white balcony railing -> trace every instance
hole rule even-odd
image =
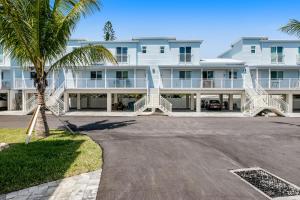
[[[147,87],[147,79],[145,78],[134,78],[122,79],[112,78],[100,79],[80,78],[74,79],[68,79],[65,81],[67,90],[68,89],[97,89],[112,88],[110,89],[117,88],[140,88],[142,89]]]
[[[290,78],[278,79],[261,78],[257,80],[259,81],[258,82],[263,88],[268,89],[300,89],[300,79],[296,78]]]
[[[215,78],[211,79],[193,78],[187,79],[173,78],[162,78],[162,87],[165,88],[179,89],[180,88],[185,89],[192,88],[205,88],[210,89],[214,88],[225,89],[242,89],[243,87],[243,79],[229,79]]]
[[[271,64],[284,64],[285,62],[285,56],[282,54],[271,54]]]
[[[23,78],[25,79],[19,78],[15,78],[14,84],[13,88],[16,89],[34,89],[36,88],[34,84],[34,80],[30,78]],[[54,83],[53,79],[47,79],[48,83],[48,88],[54,88]]]
[[[179,56],[179,64],[188,64],[193,63],[193,54],[189,53],[180,53]]]
[[[11,84],[10,80],[2,80],[0,84],[0,89],[7,90],[5,89],[10,89],[11,88]]]
[[[128,64],[129,66],[130,62],[130,57],[131,56],[127,55],[118,54],[115,56],[118,63],[120,65]]]

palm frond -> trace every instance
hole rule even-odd
[[[109,62],[113,64],[116,64],[117,62],[113,55],[112,56],[111,52],[101,45],[87,45],[89,46],[80,47],[75,49],[71,52],[63,56],[53,64],[50,67],[48,72],[62,68],[71,69],[75,69],[87,67],[94,64],[101,62]]]
[[[297,35],[295,36],[300,37],[300,21],[299,21],[295,19],[291,19],[286,25],[281,27],[280,30],[287,33],[291,35]]]

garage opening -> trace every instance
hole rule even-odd
[[[293,112],[298,113],[300,113],[300,95],[293,95]]]
[[[0,111],[7,111],[8,109],[8,94],[6,93],[0,93]]]
[[[205,112],[209,112],[211,111],[216,112],[220,111],[227,112],[240,112],[241,110],[241,95],[225,94],[218,94],[216,95],[201,95],[201,110]]]
[[[123,112],[121,111],[128,112],[134,112],[134,104],[146,94],[112,94],[112,111],[119,112]]]
[[[96,111],[106,111],[107,109],[107,95],[105,94],[69,94],[69,100],[70,110],[77,110]]]

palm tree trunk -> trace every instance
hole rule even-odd
[[[46,107],[45,104],[45,91],[46,85],[44,81],[40,81],[42,82],[38,83],[38,89],[37,104],[41,106],[40,111],[38,114],[35,129],[35,134],[39,137],[45,137],[49,136],[49,128],[45,112]]]

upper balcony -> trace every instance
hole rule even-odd
[[[285,55],[281,54],[272,54],[271,57],[271,64],[285,64]]]
[[[206,79],[202,78],[191,78],[187,79],[173,78],[162,78],[162,88],[167,89],[243,89],[243,79],[213,78]]]
[[[298,78],[292,78],[274,79],[265,78],[261,78],[257,80],[258,82],[263,88],[268,89],[285,89],[283,90],[290,89],[300,89],[300,79]],[[254,80],[254,84],[255,86],[255,82]]]

